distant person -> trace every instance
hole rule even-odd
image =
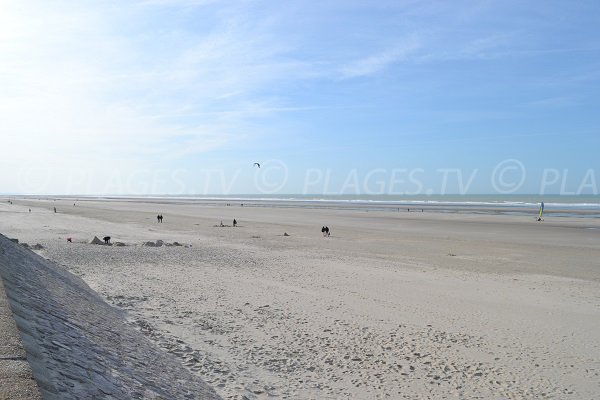
[[[72,237],[68,237],[66,240],[68,241],[66,242],[72,243]]]
[[[160,215],[157,215],[157,223],[160,223]]]
[[[162,213],[159,217],[159,222],[162,223],[163,222],[163,218]]]
[[[325,236],[328,237],[330,236],[330,230],[327,225],[326,227],[325,225]]]
[[[224,225],[221,219],[220,223],[220,227],[224,227]]]
[[[325,236],[325,226],[322,226],[322,227],[321,231],[323,236]]]
[[[233,227],[236,227],[237,226],[237,222],[235,218],[233,220]]]
[[[110,244],[111,237],[109,236],[105,236],[103,239],[106,245],[107,243],[107,245]]]
[[[54,209],[54,213],[57,213],[57,210],[55,206]]]

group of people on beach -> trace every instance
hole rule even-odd
[[[329,230],[328,226],[323,226],[321,231],[324,237],[329,237],[330,235],[330,228]]]
[[[157,221],[158,223],[162,223],[163,221],[163,217],[160,213],[158,216],[157,214]]]

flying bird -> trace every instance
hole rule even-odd
[[[254,166],[255,165],[259,167],[257,168],[260,168],[260,164],[256,162],[252,165]]]

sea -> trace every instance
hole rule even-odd
[[[535,195],[531,194],[515,195],[482,194],[470,195],[333,195],[311,194],[279,194],[275,195],[255,194],[237,194],[225,195],[215,194],[213,195],[182,195],[130,196],[106,196],[106,198],[133,197],[138,198],[170,200],[207,203],[214,202],[218,204],[241,205],[253,207],[267,206],[272,207],[296,207],[357,209],[391,211],[429,211],[455,213],[474,213],[528,215],[538,215],[541,203],[544,202],[544,215],[572,217],[600,218],[600,195]]]

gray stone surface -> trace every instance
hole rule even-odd
[[[123,313],[107,304],[79,278],[58,266],[0,235],[0,273],[16,324],[19,330],[31,369],[44,399],[101,399],[106,398],[129,399],[219,399],[218,395],[206,383],[183,367],[179,362],[158,348],[127,322]]]
[[[23,400],[38,400],[40,396],[37,386],[31,372],[29,365],[26,360],[26,353],[24,349],[6,297],[1,278],[0,281],[0,399]]]

